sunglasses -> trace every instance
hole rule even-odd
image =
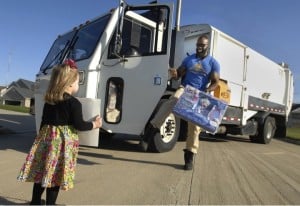
[[[204,47],[208,45],[206,44],[205,44],[197,43],[196,46],[199,47]]]

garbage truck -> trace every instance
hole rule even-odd
[[[121,0],[117,6],[106,13],[84,23],[58,36],[51,47],[36,75],[35,88],[35,107],[36,127],[38,132],[40,124],[44,102],[44,97],[50,78],[53,67],[69,58],[73,59],[79,68],[80,80],[80,87],[76,96],[81,102],[83,106],[83,117],[87,120],[92,119],[93,115],[100,114],[104,120],[101,130],[79,132],[80,145],[99,146],[99,139],[103,136],[112,136],[117,134],[121,137],[135,136],[139,138],[142,149],[160,152],[170,151],[175,145],[180,135],[184,135],[185,123],[172,113],[165,120],[159,131],[151,137],[146,137],[149,123],[164,101],[168,99],[180,85],[180,81],[169,78],[168,70],[179,66],[184,58],[194,52],[197,38],[205,33],[210,39],[209,54],[216,58],[221,65],[220,80],[218,88],[210,94],[227,102],[228,107],[220,125],[217,134],[228,135],[247,135],[252,142],[268,144],[274,136],[284,137],[286,132],[288,116],[292,106],[293,98],[293,74],[286,63],[276,63],[237,40],[209,24],[180,25],[181,1],[166,3],[153,2],[142,5],[130,5]]]

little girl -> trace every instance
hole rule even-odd
[[[60,189],[65,190],[73,188],[74,184],[75,168],[77,159],[79,143],[77,130],[84,131],[102,127],[102,119],[98,115],[92,123],[84,121],[82,115],[82,105],[72,94],[76,93],[79,88],[79,74],[75,62],[69,59],[63,64],[57,66],[53,69],[48,89],[45,96],[45,101],[40,129],[39,133],[36,138],[17,179],[21,181],[34,182],[31,204],[40,206],[42,194],[46,187],[46,204],[51,206],[55,204]]]

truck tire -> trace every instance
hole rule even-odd
[[[172,112],[166,119],[162,125],[157,132],[155,132],[151,138],[150,136],[148,140],[149,142],[148,147],[148,151],[154,152],[158,152],[160,153],[169,151],[173,149],[178,139],[180,126],[180,118],[176,117]]]
[[[257,135],[253,136],[250,136],[251,143],[252,142],[267,144],[270,143],[271,139],[273,138],[275,133],[276,127],[275,119],[272,117],[268,117],[270,116],[266,117],[263,124],[258,126],[260,127],[258,129]]]

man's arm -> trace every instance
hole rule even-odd
[[[209,92],[213,91],[217,88],[219,81],[219,74],[217,72],[213,72],[210,76],[210,84],[206,90],[206,92]]]
[[[182,66],[178,67],[177,69],[173,68],[170,68],[169,71],[171,78],[176,79],[176,80],[183,76],[184,76],[185,72],[185,68]]]

